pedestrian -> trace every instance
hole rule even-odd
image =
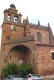
[[[29,74],[28,76],[28,80],[34,80],[32,78],[32,74]]]

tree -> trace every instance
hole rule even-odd
[[[8,66],[4,67],[3,70],[4,77],[7,77],[9,75],[13,75],[18,74],[18,70],[19,70],[18,66],[14,63],[10,63],[12,64],[8,64]]]
[[[4,77],[7,77],[9,75],[16,75],[17,74],[21,76],[21,77],[25,77],[27,74],[32,73],[33,73],[33,68],[31,64],[26,64],[24,61],[22,64],[18,66],[14,63],[8,64],[5,68],[4,66],[3,71]]]
[[[23,77],[25,77],[27,74],[32,73],[33,73],[33,69],[32,65],[26,64],[24,61],[19,67],[19,75]]]
[[[33,68],[31,64],[29,65],[27,65],[26,70],[27,73],[30,74],[28,73],[33,73]]]

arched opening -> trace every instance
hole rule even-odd
[[[9,13],[8,15],[8,21],[12,20],[11,19],[11,15]]]
[[[7,63],[13,63],[13,62],[17,64],[18,65],[19,65],[23,62],[25,62],[31,64],[32,64],[31,57],[32,59],[32,55],[30,49],[28,47],[21,45],[19,45],[14,47],[9,51],[7,61]]]
[[[14,18],[14,22],[18,22],[18,16],[15,15]]]

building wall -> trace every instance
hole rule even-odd
[[[33,27],[31,28],[30,26],[29,30],[30,34],[28,35],[34,35],[36,42],[37,44],[37,33],[39,32],[41,35],[41,43],[44,44],[49,44],[49,31],[46,29],[34,28]]]
[[[13,25],[4,23],[3,26],[2,35],[3,33],[3,43],[5,43],[5,41],[9,35],[11,39],[16,38],[23,37],[24,35],[24,26],[14,25],[16,28],[15,32],[14,30],[11,30],[11,26]],[[29,25],[30,28],[28,28],[28,36],[30,36],[34,35],[34,37],[37,43],[37,33],[39,32],[41,35],[41,43],[44,44],[49,44],[49,31],[46,29],[33,28],[32,26],[32,29]]]
[[[16,38],[18,38],[24,36],[24,27],[22,26],[14,25],[16,28],[15,32],[14,30],[11,30],[11,26],[13,25],[5,23],[3,25],[2,33],[3,43],[5,43],[5,41],[9,35],[11,39]]]
[[[54,47],[41,46],[37,46],[37,60],[38,68],[37,66],[38,70],[38,73],[43,75],[47,75],[52,74],[54,73],[54,60],[52,60],[51,50],[52,51],[54,51]]]

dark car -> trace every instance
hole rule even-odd
[[[32,79],[35,80],[42,80],[42,78],[38,75],[34,74],[30,74],[32,75]],[[24,79],[24,80],[28,80],[28,74]]]

